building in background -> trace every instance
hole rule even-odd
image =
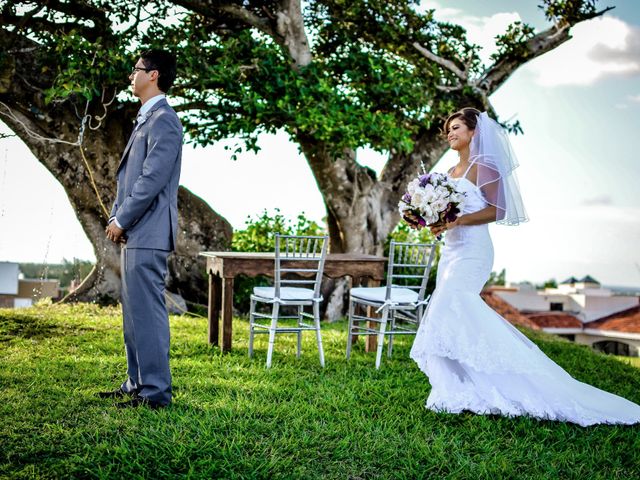
[[[20,272],[18,263],[10,262],[0,262],[0,308],[15,308],[28,307],[37,301],[44,298],[59,299],[60,293],[59,280],[37,279],[23,279]]]
[[[506,287],[494,286],[487,290],[490,294],[507,303],[536,326],[531,328],[562,336],[578,343],[589,345],[598,350],[608,353],[631,356],[640,356],[640,298],[636,295],[620,295],[602,285],[592,277],[588,276],[581,279],[570,278],[559,284],[557,288],[546,288],[538,291],[531,284],[511,285]]]

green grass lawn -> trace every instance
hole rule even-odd
[[[640,368],[640,357],[634,357],[618,356],[612,356],[618,360],[633,366]]]
[[[598,426],[588,428],[533,419],[437,414],[423,408],[430,385],[408,356],[412,338],[399,339],[392,361],[384,360],[381,371],[375,371],[373,354],[365,354],[361,341],[348,364],[344,359],[345,323],[323,325],[327,368],[320,368],[312,334],[307,335],[301,360],[295,358],[295,336],[278,336],[272,370],[264,369],[267,336],[258,336],[255,359],[247,359],[247,320],[234,320],[234,352],[224,355],[206,343],[206,320],[172,316],[172,365],[175,404],[156,412],[148,409],[120,410],[94,396],[97,391],[115,388],[123,379],[125,364],[119,310],[80,304],[76,306],[43,306],[22,310],[0,310],[0,478],[324,478],[353,479],[386,478],[534,478],[625,479],[640,478],[640,427]],[[527,332],[542,349],[577,378],[640,403],[640,369],[571,343],[542,334]]]

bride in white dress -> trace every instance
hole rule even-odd
[[[467,107],[451,115],[444,125],[449,144],[459,155],[459,163],[449,172],[466,194],[464,209],[456,221],[445,225],[431,228],[434,234],[446,233],[437,272],[437,285],[412,347],[411,357],[429,378],[432,388],[426,403],[427,408],[436,411],[454,413],[469,411],[479,414],[496,414],[510,416],[527,415],[542,419],[572,422],[585,426],[601,423],[630,424],[640,422],[640,406],[620,397],[575,380],[513,326],[484,303],[479,294],[491,272],[493,260],[493,248],[487,225],[492,222],[514,225],[527,220],[513,170],[517,164],[507,136],[502,128],[485,114]]]

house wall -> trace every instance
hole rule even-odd
[[[550,303],[563,303],[563,310],[573,312],[579,310],[577,305],[572,298],[561,294],[540,294],[535,291],[493,291],[493,293],[520,311],[524,310],[533,311],[550,311]]]
[[[563,303],[563,311],[576,313],[578,318],[583,322],[589,322],[633,307],[639,304],[639,298],[635,296],[613,296],[587,295],[580,293],[575,293],[567,295],[558,293],[540,293],[533,291],[501,291],[497,290],[493,293],[519,310],[538,311],[549,311],[551,303]]]
[[[57,280],[19,279],[18,293],[17,296],[21,298],[28,298],[33,300],[37,300],[43,298],[57,298],[59,294],[59,281]]]
[[[612,314],[637,306],[639,301],[638,297],[630,296],[595,297],[594,297],[588,295],[585,299],[583,313],[585,317],[585,321],[590,321],[605,317]]]
[[[14,296],[2,295],[0,293],[0,308],[13,308],[14,304]]]
[[[30,298],[15,298],[14,301],[13,307],[16,308],[24,308],[31,307],[33,304],[33,300]]]
[[[0,295],[16,295],[18,292],[18,286],[19,266],[17,263],[9,262],[0,262]]]

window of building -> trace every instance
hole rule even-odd
[[[550,305],[550,311],[563,311],[563,303],[561,302],[551,302]]]
[[[613,341],[601,341],[593,344],[593,348],[604,353],[625,356],[629,356],[629,345],[621,342]]]

